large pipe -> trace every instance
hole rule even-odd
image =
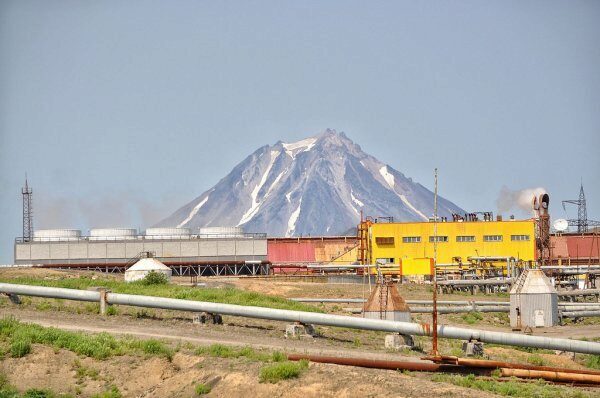
[[[300,302],[345,303],[363,303],[367,301],[366,299],[356,298],[290,298],[290,300]],[[511,304],[509,302],[497,301],[450,301],[438,300],[437,303],[445,305],[489,305],[497,305],[499,306],[504,305],[508,306]],[[408,304],[432,304],[432,300],[404,300]]]
[[[584,317],[596,317],[600,316],[600,310],[585,310],[583,311],[565,311],[561,313],[562,318],[563,317],[571,318]]]
[[[107,303],[133,306],[195,312],[205,312],[244,317],[282,321],[380,331],[410,335],[430,336],[432,332],[430,325],[405,322],[360,318],[356,317],[246,306],[148,296],[133,295],[114,293],[106,293]],[[467,340],[476,340],[487,343],[515,346],[550,349],[557,350],[590,354],[600,354],[600,343],[576,340],[552,338],[463,328],[441,325],[438,328],[438,336],[445,338]],[[100,301],[100,292],[37,286],[0,283],[0,292],[21,295],[87,301]]]
[[[590,295],[600,295],[600,289],[583,289],[579,290],[563,291],[558,291],[558,296],[569,296]]]
[[[483,312],[509,312],[510,308],[507,306],[478,306],[474,308],[471,306],[452,306],[448,307],[437,307],[437,312],[442,314],[453,313]],[[424,307],[410,307],[410,312],[417,313],[432,313],[432,307],[422,306]]]
[[[419,362],[399,361],[381,360],[362,358],[340,357],[300,354],[288,354],[287,359],[294,361],[298,361],[304,359],[308,360],[312,362],[325,363],[370,368],[394,370],[405,370],[416,371],[437,372],[441,371],[450,372],[456,372],[462,368],[460,366],[448,364],[441,364],[426,362]]]
[[[551,371],[546,371],[522,369],[502,368],[500,369],[502,377],[515,377],[524,378],[541,379],[558,382],[566,382],[571,383],[575,382],[579,383],[596,384],[600,384],[600,376],[596,375],[572,373]]]
[[[469,358],[451,357],[448,356],[440,358],[430,357],[421,358],[424,359],[431,360],[437,363],[447,363],[469,367],[473,367],[489,369],[507,368],[557,372],[585,374],[600,376],[600,371],[584,369],[574,369],[562,368],[524,364],[482,359]]]
[[[507,278],[502,280],[494,279],[472,280],[451,280],[439,281],[437,285],[452,286],[468,286],[491,285],[504,285],[513,283],[511,278]]]

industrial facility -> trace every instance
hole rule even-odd
[[[142,234],[138,234],[137,230],[128,228],[112,228],[108,229],[91,229],[88,236],[82,236],[81,231],[69,229],[35,230],[31,238],[16,238],[14,252],[15,264],[38,264],[54,268],[76,268],[109,272],[122,272],[146,253],[151,253],[154,258],[172,268],[174,275],[184,276],[235,275],[251,275],[268,274],[267,249],[266,234],[245,234],[241,228],[215,228],[198,230],[195,234],[188,228],[149,228]]]
[[[588,232],[599,222],[587,219],[585,194],[581,185],[579,200],[564,200],[562,205],[573,204],[578,206],[578,219],[556,220],[551,234],[548,194],[543,194],[532,201],[533,218],[517,220],[512,215],[506,219],[489,211],[463,214],[453,214],[451,219],[444,217],[418,222],[396,222],[390,217],[366,217],[359,222],[356,236],[310,237],[268,237],[263,233],[247,233],[240,227],[168,228],[147,228],[143,233],[133,228],[94,228],[86,235],[75,229],[34,230],[31,209],[32,190],[26,182],[23,190],[23,235],[15,240],[14,253],[15,264],[59,268],[94,270],[104,272],[123,272],[144,256],[151,256],[171,269],[174,276],[206,276],[339,273],[382,273],[402,281],[422,282],[431,281],[434,274],[449,280],[517,277],[521,270],[540,266],[560,284],[576,286],[584,273],[586,286],[595,288],[595,276],[600,270],[581,269],[585,264],[589,267],[600,264],[600,240],[597,232]],[[567,233],[568,226],[577,227],[577,232]]]

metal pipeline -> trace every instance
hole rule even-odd
[[[288,354],[287,359],[294,361],[298,361],[304,359],[314,362],[379,369],[436,372],[461,373],[474,373],[485,374],[494,369],[499,368],[496,366],[483,366],[471,363],[467,360],[459,361],[461,364],[437,363],[381,360],[363,358],[323,356],[302,354]],[[533,378],[559,382],[573,382],[589,384],[600,384],[600,374],[576,371],[567,369],[553,370],[550,367],[549,370],[540,370],[528,369],[528,366],[521,367],[517,364],[506,364],[511,367],[500,367],[501,375],[505,377]]]
[[[294,361],[305,359],[313,362],[335,364],[341,365],[380,369],[397,370],[423,371],[430,372],[459,372],[462,366],[424,362],[395,361],[385,360],[379,360],[363,358],[341,357],[324,356],[301,354],[288,354],[287,359]]]
[[[432,336],[432,331],[430,325],[405,322],[361,318],[349,316],[316,313],[227,304],[186,300],[158,297],[111,293],[107,293],[106,298],[109,304],[114,304],[195,312],[205,312],[244,317],[282,321],[380,331],[410,335]],[[511,333],[479,330],[440,325],[437,331],[439,336],[444,338],[466,340],[476,340],[487,343],[515,346],[550,349],[590,354],[600,354],[600,343],[584,341],[515,334]],[[0,283],[0,293],[10,293],[20,295],[87,301],[100,301],[100,292],[36,286]]]
[[[553,367],[532,365],[528,364],[520,364],[500,361],[469,358],[463,358],[451,356],[444,356],[440,357],[424,357],[423,360],[430,360],[436,363],[442,363],[458,365],[469,367],[492,369],[504,368],[532,370],[558,372],[568,373],[587,374],[600,376],[600,371],[584,369],[585,370]]]
[[[500,368],[501,375],[505,377],[514,377],[525,378],[540,379],[559,382],[573,382],[591,384],[600,384],[600,375],[594,375],[578,373],[572,373],[549,371],[532,370],[522,369]]]
[[[561,313],[562,318],[563,317],[571,318],[582,317],[596,317],[600,316],[600,311],[598,310],[585,310],[583,311],[565,311]]]
[[[510,308],[507,306],[451,306],[449,307],[437,307],[437,312],[441,314],[461,313],[476,312],[509,312]],[[432,307],[423,306],[425,307],[410,307],[410,312],[415,313],[432,313]]]

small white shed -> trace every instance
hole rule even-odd
[[[539,269],[526,269],[517,279],[510,292],[510,319],[511,327],[517,329],[522,329],[528,327],[547,327],[559,324],[558,305],[558,297],[557,292],[549,278]]]
[[[125,272],[124,278],[125,282],[131,282],[143,279],[148,273],[152,271],[165,274],[170,281],[172,274],[172,270],[161,262],[154,258],[148,257],[150,258],[142,258],[129,268]]]

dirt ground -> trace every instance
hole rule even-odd
[[[88,358],[78,358],[74,353],[36,345],[32,354],[20,359],[6,358],[0,362],[1,369],[18,388],[48,387],[60,392],[90,396],[115,384],[126,397],[193,396],[193,386],[200,382],[214,385],[210,396],[245,396],[252,393],[258,396],[339,396],[344,397],[373,396],[420,397],[426,391],[433,396],[456,397],[493,396],[482,392],[430,381],[427,377],[414,377],[397,372],[311,363],[310,368],[300,379],[281,382],[275,385],[258,383],[258,374],[261,364],[238,359],[204,358],[178,352],[172,363],[158,358],[118,357],[98,362]],[[23,305],[17,306],[0,296],[0,316],[12,315],[25,322],[92,333],[105,332],[142,338],[157,338],[174,343],[190,343],[196,345],[223,344],[311,354],[417,361],[430,347],[430,338],[416,338],[422,351],[389,352],[383,346],[385,333],[317,326],[320,337],[299,339],[284,339],[285,323],[226,316],[223,325],[199,325],[191,323],[191,314],[174,311],[149,310],[140,316],[140,309],[119,305],[117,315],[104,317],[84,309],[85,304],[28,297]],[[208,286],[230,286],[285,297],[361,297],[361,285],[312,283],[289,281],[271,281],[249,278],[204,279]],[[600,325],[572,325],[536,330],[535,334],[562,337],[600,337]],[[526,362],[531,354],[510,348],[489,346],[484,349],[492,359]],[[539,355],[548,366],[582,368],[581,362],[570,356],[541,353]],[[2,270],[2,276],[65,277],[65,272],[44,270]],[[398,289],[406,299],[425,299],[430,297],[427,286],[405,285]],[[506,325],[498,325],[494,314],[485,314],[487,319],[476,325],[461,325],[483,329],[511,331]],[[74,369],[76,360],[99,371],[97,377],[81,380]],[[508,299],[496,296],[443,295],[440,299],[468,299],[500,301]],[[454,355],[460,346],[460,341],[440,340],[442,353]],[[459,325],[462,319],[442,316],[442,323]],[[326,310],[341,311],[331,306],[325,306]],[[190,281],[181,277],[181,283]]]
[[[36,345],[31,354],[23,358],[7,358],[0,363],[1,370],[8,376],[9,382],[21,390],[29,388],[49,388],[56,392],[88,396],[104,391],[114,384],[125,397],[194,397],[194,386],[199,383],[210,385],[212,390],[209,396],[220,397],[395,397],[422,397],[425,390],[430,396],[451,397],[472,397],[473,391],[443,383],[434,383],[397,372],[355,368],[325,364],[311,363],[308,370],[299,378],[280,382],[276,384],[260,383],[258,375],[261,364],[243,360],[193,356],[179,353],[175,355],[172,362],[159,358],[143,358],[126,356],[100,361],[79,357],[71,352],[62,350],[57,352],[45,346]],[[83,367],[93,375],[78,376],[77,369]],[[491,397],[495,395],[477,392],[478,397]]]

